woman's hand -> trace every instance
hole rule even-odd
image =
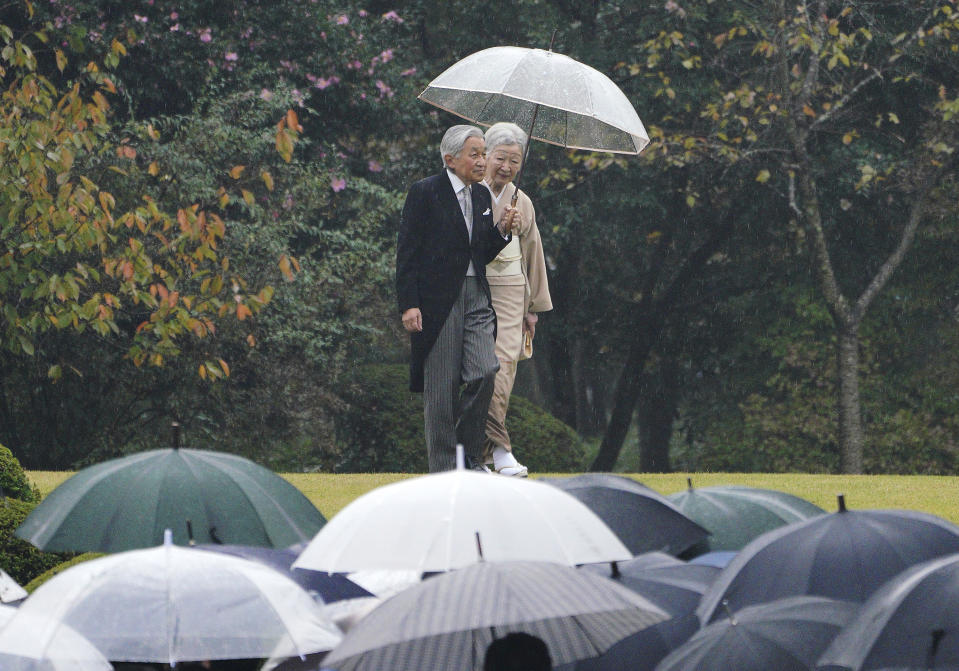
[[[538,317],[536,313],[526,313],[524,316],[523,327],[524,325],[524,331],[529,333],[531,339],[535,337],[535,326],[538,320]]]

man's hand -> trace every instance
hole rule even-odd
[[[406,331],[411,332],[418,332],[422,331],[422,316],[419,308],[414,307],[405,311],[402,316],[402,322]]]
[[[522,216],[519,210],[515,208],[507,206],[501,219],[497,226],[502,236],[505,236],[514,231],[519,229],[522,223]]]
[[[535,338],[535,326],[538,320],[538,315],[535,313],[526,313],[524,317],[524,323],[523,321],[524,331],[529,333],[531,338]]]

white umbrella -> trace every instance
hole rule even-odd
[[[20,601],[26,598],[28,594],[11,576],[0,568],[0,602],[7,604]]]
[[[369,671],[385,669],[392,671],[457,671],[482,668],[486,648],[492,640],[520,630],[538,637],[548,645],[553,663],[558,665],[601,654],[618,640],[669,618],[668,614],[644,598],[606,578],[569,567],[546,562],[482,563],[430,578],[384,602],[348,631],[341,644],[324,659],[323,666],[341,671]]]
[[[472,471],[456,470],[422,476],[379,487],[354,500],[327,522],[292,565],[296,567],[331,572],[345,572],[382,569],[414,570],[418,572],[446,571],[467,566],[482,558],[488,561],[518,560],[554,562],[569,565],[628,560],[632,554],[598,516],[576,498],[555,487],[526,479],[498,477]]]
[[[618,86],[602,73],[565,55],[549,51],[504,45],[479,51],[457,62],[433,80],[418,98],[476,123],[488,126],[501,121],[511,121],[528,130],[531,138],[568,148],[634,154],[640,153],[650,140],[633,106]]]
[[[167,543],[163,546],[114,554],[74,565],[40,586],[20,607],[12,623],[22,615],[44,614],[54,620],[53,628],[70,625],[97,646],[112,661],[175,663],[179,661],[200,660],[265,658],[275,655],[297,656],[333,649],[342,635],[309,594],[286,575],[256,562],[224,554],[201,552]]]
[[[112,667],[106,658],[90,642],[70,627],[60,626],[54,629],[46,617],[25,615],[15,608],[7,606],[0,606],[0,668],[4,671],[111,671]]]

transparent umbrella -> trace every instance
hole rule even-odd
[[[13,607],[1,606],[0,611],[0,668],[4,671],[110,671],[112,666],[99,650],[88,640],[71,628],[64,626],[53,627],[48,618],[22,613]]]
[[[45,582],[21,605],[11,624],[23,616],[38,615],[50,618],[49,635],[56,635],[63,626],[70,626],[90,640],[110,661],[175,663],[181,661],[267,658],[273,655],[297,656],[333,649],[342,635],[307,592],[280,572],[251,560],[175,546],[170,542],[155,548],[117,553],[74,565]]]

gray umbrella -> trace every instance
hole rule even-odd
[[[674,555],[678,555],[689,548],[706,540],[709,532],[699,524],[688,517],[666,497],[652,489],[628,477],[604,473],[590,473],[572,477],[540,478],[539,481],[558,487],[581,501],[606,523],[634,555],[652,551],[659,551]]]
[[[744,547],[722,572],[704,596],[697,612],[704,625],[725,616],[721,603],[727,601],[733,610],[783,597],[799,595],[817,595],[862,603],[885,582],[908,567],[937,557],[959,552],[959,527],[935,515],[909,510],[847,510],[841,496],[839,512],[822,515],[766,532]]]
[[[819,660],[818,669],[854,671],[894,667],[934,668],[959,668],[959,635],[955,629],[959,618],[959,553],[915,565],[888,581],[863,604],[857,617],[844,628]]]
[[[486,648],[494,639],[515,631],[524,631],[542,639],[548,646],[555,665],[599,655],[622,638],[668,618],[668,614],[647,600],[608,579],[570,567],[544,562],[483,562],[427,579],[387,600],[354,626],[324,661],[324,666],[341,671],[389,670],[394,671],[458,671],[482,668]]]
[[[858,604],[819,597],[792,597],[746,608],[700,630],[660,662],[655,671],[807,671],[844,625],[855,615]]]

